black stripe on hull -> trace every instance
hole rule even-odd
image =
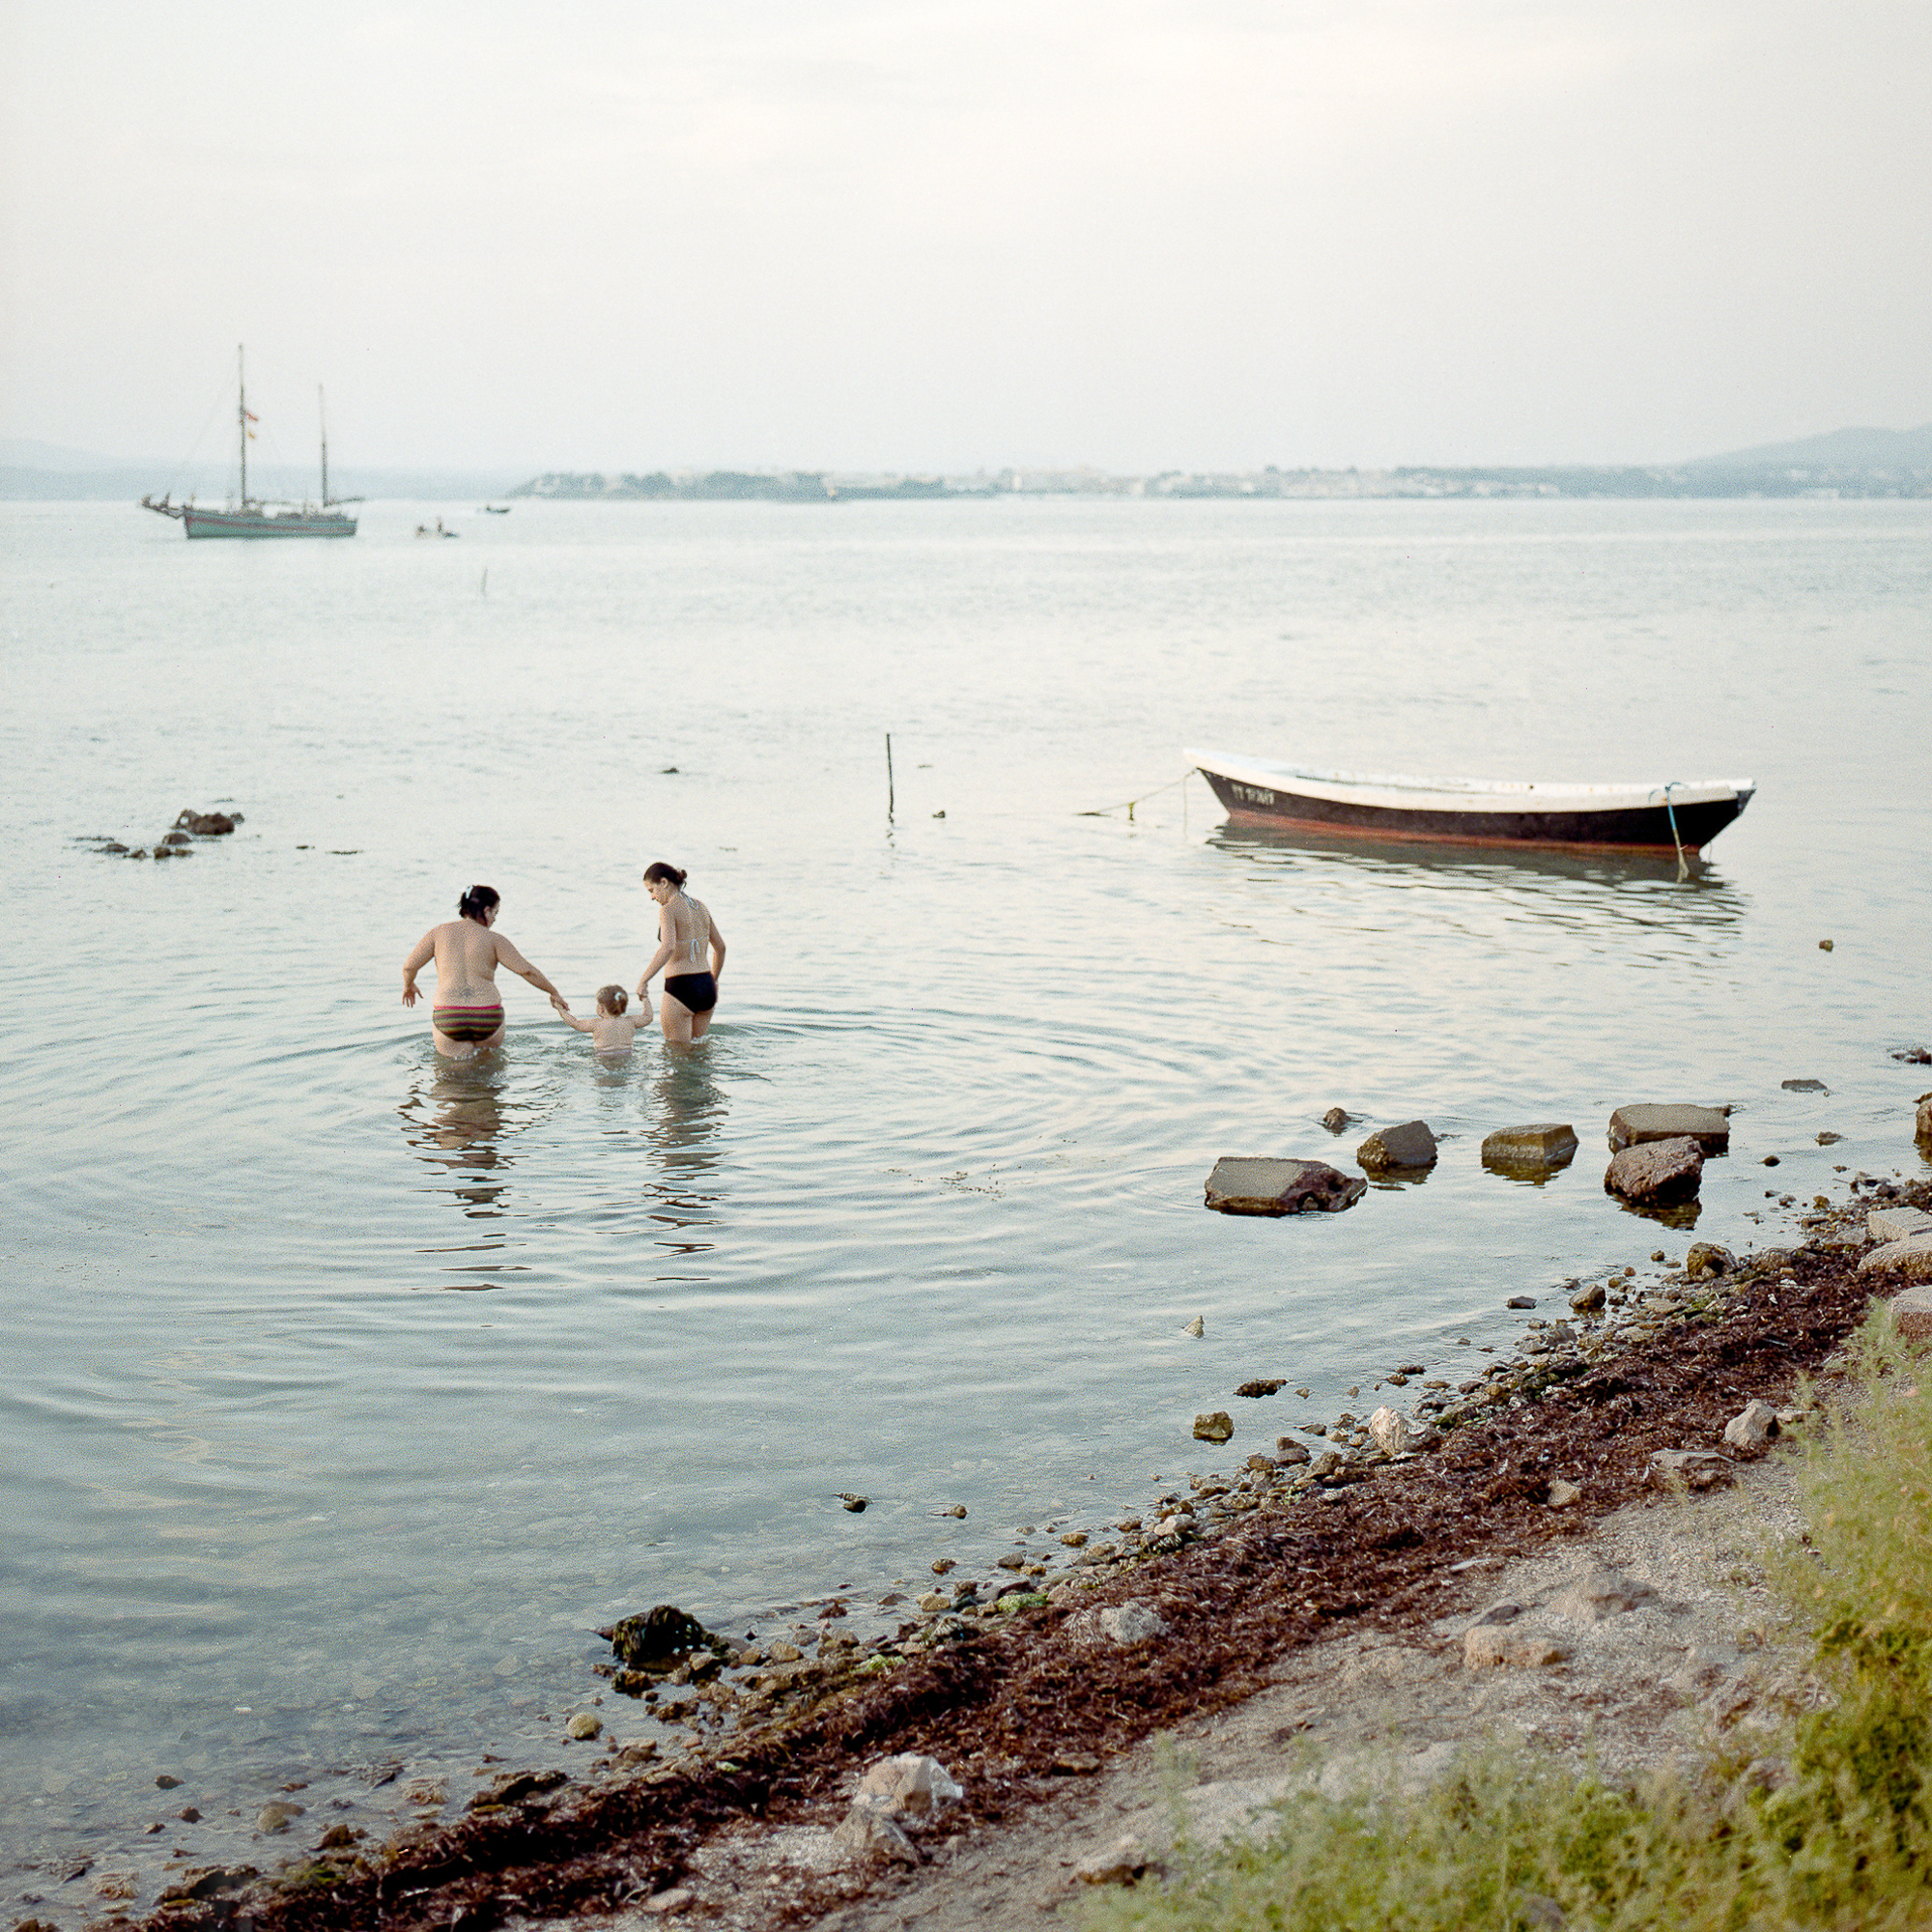
[[[1203,774],[1232,819],[1251,824],[1307,829],[1358,838],[1456,843],[1593,849],[1611,848],[1674,852],[1679,838],[1686,853],[1695,853],[1741,814],[1743,804],[1738,798],[1681,805],[1675,810],[1677,838],[1673,838],[1670,812],[1663,805],[1577,812],[1425,810],[1350,804],[1239,782],[1204,769]]]

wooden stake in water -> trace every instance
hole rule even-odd
[[[889,820],[893,819],[895,808],[895,797],[891,742],[891,735],[889,731],[885,734],[886,759],[888,770],[889,797]]]
[[[487,595],[487,567],[485,567],[482,573],[480,589],[482,594]]]

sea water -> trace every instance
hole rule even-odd
[[[1304,1422],[1389,1399],[1370,1386],[1401,1362],[1465,1378],[1521,1332],[1503,1303],[1685,1245],[1604,1193],[1604,1125],[1623,1101],[1733,1104],[1732,1153],[1707,1167],[1696,1234],[1740,1249],[1790,1240],[1796,1212],[1856,1174],[1924,1173],[1910,1117],[1932,1073],[1890,1056],[1932,1036],[1925,970],[1932,502],[1174,502],[1009,500],[848,505],[370,505],[353,544],[184,544],[175,526],[117,505],[4,505],[7,976],[0,1699],[0,1893],[79,1913],[104,1871],[151,1901],[163,1854],[273,1861],[249,1825],[284,1782],[356,1818],[384,1769],[563,1760],[559,1719],[599,1692],[597,1625],[660,1602],[770,1638],[839,1599],[861,1630],[888,1628],[945,1558],[980,1577],[1025,1527],[1040,1555]],[[1182,758],[1188,745],[1366,771],[1597,781],[1754,779],[1757,799],[1701,863],[1345,845],[1231,827]],[[472,882],[498,888],[504,932],[586,1012],[598,984],[635,981],[656,940],[639,871],[658,857],[686,867],[730,949],[709,1041],[603,1064],[509,973],[503,1051],[452,1067],[400,1000],[402,955]],[[1203,1211],[1202,1181],[1222,1153],[1352,1158],[1369,1127],[1415,1118],[1442,1137],[1439,1164],[1339,1215],[1255,1222]],[[1542,1187],[1483,1171],[1486,1131],[1546,1119],[1575,1123],[1579,1156]],[[185,807],[237,809],[242,828],[167,864],[99,856],[90,834],[148,846]],[[1191,1438],[1194,1415],[1235,1411],[1226,1450]],[[613,1697],[600,1711],[621,1741],[656,1726]],[[459,541],[412,535],[440,513]]]

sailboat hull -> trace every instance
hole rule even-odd
[[[180,512],[187,539],[225,538],[263,539],[318,538],[347,538],[356,535],[357,520],[339,511],[292,509],[281,514],[253,510],[222,510],[184,507]]]

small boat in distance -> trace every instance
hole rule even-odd
[[[182,522],[186,538],[345,538],[356,535],[357,519],[337,506],[362,500],[358,497],[332,498],[328,492],[326,413],[321,424],[321,503],[298,502],[252,497],[248,495],[247,453],[251,422],[258,420],[246,408],[242,349],[238,345],[239,491],[237,498],[219,510],[201,507],[191,499],[176,505],[168,493],[158,499],[144,496],[140,506]],[[319,412],[324,398],[318,387]]]
[[[1432,778],[1315,770],[1249,757],[1190,750],[1184,755],[1202,772],[1232,819],[1252,824],[1311,830],[1347,838],[1600,850],[1605,848],[1694,855],[1743,811],[1756,790],[1752,780],[1603,784]]]
[[[490,504],[482,505],[482,513],[496,516],[503,516],[511,513],[511,506],[497,506]]]

